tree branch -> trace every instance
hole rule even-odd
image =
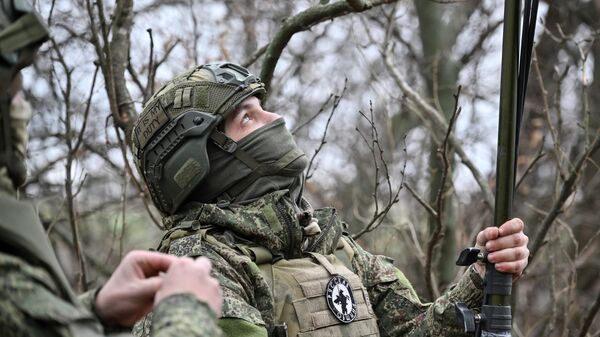
[[[562,213],[562,209],[564,204],[574,191],[576,187],[576,182],[587,161],[600,147],[600,132],[598,132],[595,139],[586,152],[579,157],[569,175],[563,184],[559,195],[555,200],[552,206],[540,225],[540,229],[536,235],[531,246],[530,252],[529,263],[531,265],[537,253],[544,243],[545,238],[548,231],[558,216]]]
[[[425,101],[416,91],[409,86],[391,60],[392,44],[388,42],[384,54],[384,61],[394,80],[409,100],[411,100],[425,115],[432,123],[434,130],[439,133],[445,132],[448,128],[448,124],[442,114]],[[449,142],[452,147],[463,163],[470,171],[483,193],[483,200],[488,209],[492,212],[494,203],[494,197],[484,177],[467,155],[458,141],[450,134]]]
[[[365,5],[358,10],[352,7],[349,2],[355,3],[363,1],[338,1],[334,3],[326,5],[316,5],[292,17],[287,17],[271,41],[268,45],[262,65],[260,76],[268,92],[269,91],[275,68],[282,53],[293,35],[298,32],[307,30],[316,24],[355,12],[361,12],[370,8],[386,4],[397,2],[399,0],[374,0],[369,6]]]

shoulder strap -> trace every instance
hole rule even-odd
[[[344,266],[350,270],[354,271],[354,268],[352,266],[352,262],[354,255],[354,251],[350,245],[342,235],[338,242],[337,248],[334,253],[337,258],[344,264]]]

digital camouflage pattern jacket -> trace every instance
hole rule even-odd
[[[368,301],[377,320],[380,336],[464,336],[455,324],[454,303],[463,302],[473,309],[480,306],[482,295],[482,280],[471,267],[457,283],[433,303],[422,303],[411,285],[402,272],[393,266],[391,259],[368,253],[343,232],[345,226],[336,216],[334,208],[328,208],[312,211],[306,202],[301,211],[292,201],[287,191],[277,191],[246,205],[212,204],[189,203],[180,214],[166,218],[164,222],[168,229],[159,246],[158,250],[181,256],[206,256],[212,260],[214,276],[218,279],[223,290],[224,301],[222,318],[218,321],[226,336],[282,336],[278,329],[279,301],[284,299],[273,297],[273,281],[264,271],[265,254],[267,263],[277,263],[303,258],[313,252],[327,256],[331,260],[349,258],[345,263],[360,279],[368,295]],[[134,335],[147,336],[152,331],[151,314],[134,326]],[[320,232],[313,231],[315,221],[319,224]],[[344,247],[345,254],[337,254],[338,247]],[[310,334],[298,334],[298,336],[313,336]]]
[[[0,334],[4,337],[25,336],[68,337],[128,336],[132,334],[119,332],[109,333],[93,313],[94,292],[89,292],[79,299],[74,296],[59,267],[54,254],[35,211],[30,203],[18,201],[0,190]],[[199,337],[220,336],[214,313],[207,306],[190,295],[173,295],[160,302],[155,311],[153,336],[168,337],[182,336]]]

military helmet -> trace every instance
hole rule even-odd
[[[178,76],[158,90],[147,102],[132,131],[132,149],[135,164],[146,182],[155,205],[162,213],[173,214],[206,176],[210,169],[207,147],[209,139],[230,153],[236,144],[215,128],[245,99],[251,96],[263,97],[266,93],[263,82],[243,67],[232,63],[223,62],[201,65]]]

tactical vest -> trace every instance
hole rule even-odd
[[[33,288],[31,292],[23,293],[11,293],[11,301],[32,319],[47,323],[55,322],[66,327],[76,336],[98,336],[103,335],[102,328],[91,313],[80,305],[60,267],[53,250],[38,218],[37,213],[30,203],[19,201],[5,194],[0,192],[0,252],[19,257],[31,265],[39,267],[45,270],[52,279],[33,280],[48,288],[54,286],[61,292],[49,297],[47,291],[38,291]],[[39,331],[39,335],[44,335],[44,331]],[[37,329],[33,325],[32,330]],[[53,310],[48,310],[49,306]]]
[[[252,286],[252,282],[259,282],[257,289],[231,290],[252,293],[247,298],[254,304],[244,303],[252,308],[237,308],[236,301],[225,300],[223,316],[244,319],[253,324],[265,324],[270,337],[296,337],[379,336],[377,322],[365,287],[351,265],[355,253],[350,243],[343,235],[344,227],[332,208],[319,209],[309,212],[297,213],[283,190],[268,195],[252,204],[248,209],[214,205],[195,206],[177,218],[169,219],[169,229],[158,246],[158,251],[194,256],[201,253],[200,247],[205,240],[212,248],[207,250],[215,252],[242,272],[246,271],[248,279],[241,281],[240,286]],[[304,230],[318,224],[319,231]],[[224,276],[224,281],[238,276]],[[248,226],[255,226],[256,232],[252,231]],[[279,236],[284,237],[280,241],[274,240]],[[270,303],[264,304],[267,296]],[[194,238],[185,239],[193,234]]]
[[[269,284],[274,302],[274,315],[275,329],[272,335],[276,337],[296,336],[301,337],[333,337],[337,336],[352,337],[370,337],[379,336],[376,319],[369,300],[368,294],[359,277],[350,269],[353,251],[349,244],[341,237],[335,254],[325,255],[310,252],[308,257],[293,259],[281,259],[275,262],[268,250],[262,247],[238,245],[241,251],[255,262]],[[212,241],[209,235],[208,242]]]

